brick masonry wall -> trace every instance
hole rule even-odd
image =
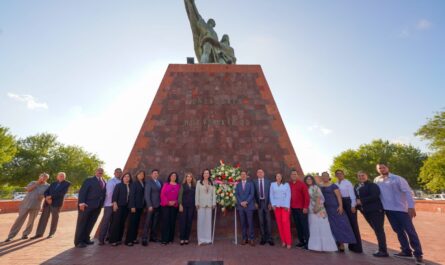
[[[278,172],[288,175],[291,168],[295,168],[299,174],[304,175],[280,114],[260,65],[221,65],[217,64],[177,65],[171,64],[168,68],[157,92],[128,159],[125,168],[133,173],[140,169],[149,171],[154,168],[160,169],[162,179],[172,171],[177,171],[182,176],[187,170],[197,175],[204,169],[216,167],[220,159],[232,164],[240,163],[241,167],[248,170],[251,176],[255,177],[256,169],[263,168],[269,178]]]
[[[434,212],[441,213],[445,213],[445,201],[437,201],[423,200],[420,200],[416,201],[416,209],[417,211]]]

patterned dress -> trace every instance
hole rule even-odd
[[[319,187],[315,185],[309,187],[310,202],[309,211],[308,221],[309,219],[309,225],[310,235],[308,243],[308,249],[316,251],[337,251],[337,246],[331,231],[326,211],[323,205],[324,201],[323,195]]]

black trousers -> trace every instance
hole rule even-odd
[[[264,241],[273,241],[271,233],[271,226],[272,228],[271,221],[271,216],[270,211],[267,204],[266,204],[265,200],[260,200],[258,207],[258,213],[259,221],[261,236],[261,240]]]
[[[178,208],[173,206],[162,206],[161,209],[161,242],[164,243],[168,243],[173,242],[175,233],[176,219],[178,211]]]
[[[363,215],[368,223],[374,231],[375,234],[378,242],[379,251],[382,252],[387,253],[386,237],[384,229],[384,211],[382,210],[378,210],[380,211],[364,212],[363,211]]]
[[[109,243],[114,243],[122,241],[124,231],[129,209],[125,206],[119,206],[117,210],[117,211],[112,213],[112,219],[110,227],[110,232]]]
[[[126,238],[125,243],[129,243],[133,242],[137,240],[137,236],[139,228],[140,218],[144,208],[136,208],[136,212],[134,213],[129,212],[129,220],[127,230]]]
[[[298,239],[301,244],[308,245],[309,235],[308,214],[303,213],[303,209],[297,208],[291,208],[291,211],[292,217],[296,226],[297,234]]]
[[[46,229],[47,224],[49,220],[50,214],[51,216],[51,222],[49,235],[54,235],[56,231],[58,223],[59,218],[59,214],[61,207],[54,207],[45,203],[44,203],[41,216],[39,220],[37,229],[36,234],[38,236],[43,236],[44,233]]]
[[[195,206],[191,206],[187,207],[183,206],[183,211],[184,212],[180,213],[179,221],[180,229],[180,240],[189,240],[190,235],[192,227],[193,219],[195,210]]]
[[[357,218],[357,212],[353,213],[352,214],[351,207],[351,199],[349,198],[342,198],[343,206],[344,211],[348,218],[352,228],[357,243],[355,244],[348,244],[348,249],[354,252],[361,253],[363,252],[362,244]]]
[[[74,243],[76,246],[81,243],[85,243],[90,240],[90,235],[93,228],[97,220],[101,210],[101,208],[94,208],[86,207],[84,211],[82,211],[78,210],[78,215],[76,227]]]
[[[147,240],[148,238],[148,233],[150,233],[150,239],[153,240],[157,240],[158,229],[158,225],[160,217],[161,208],[160,206],[158,207],[153,207],[153,211],[151,213],[147,208],[146,218],[144,223],[144,227],[142,236],[142,240]]]

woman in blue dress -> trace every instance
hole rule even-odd
[[[339,190],[338,186],[330,182],[330,178],[329,173],[323,171],[321,178],[320,188],[322,192],[325,199],[324,205],[327,213],[331,229],[338,246],[339,252],[344,252],[344,243],[355,244],[356,240],[351,226],[347,217],[344,213],[341,194]]]

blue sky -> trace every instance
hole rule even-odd
[[[229,33],[239,64],[258,64],[262,66],[304,171],[322,171],[328,169],[334,156],[346,149],[353,148],[377,138],[414,145],[427,151],[425,143],[414,137],[413,133],[431,116],[445,107],[445,3],[441,1],[302,1],[230,0],[218,1],[196,0],[199,10],[204,18],[213,17],[216,21],[216,30],[219,35]],[[185,63],[185,57],[194,55],[191,32],[182,0],[158,1],[43,1],[0,1],[0,124],[9,127],[13,133],[22,137],[45,131],[57,134],[63,143],[79,145],[99,155],[106,163],[108,173],[115,167],[124,165],[168,63]]]

